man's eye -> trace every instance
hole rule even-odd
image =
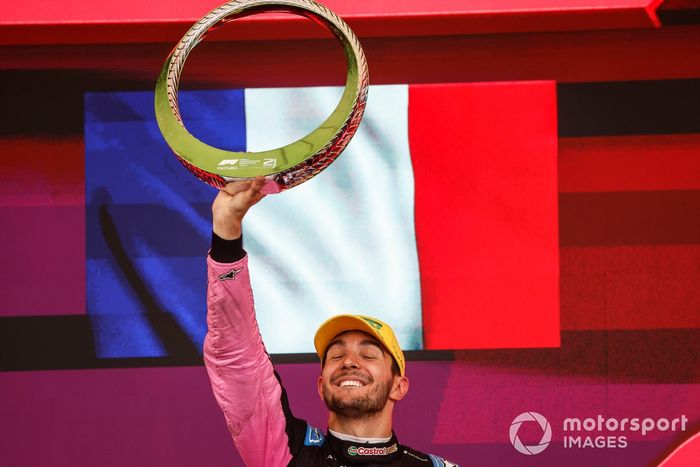
[[[343,356],[341,355],[333,355],[329,357],[332,360],[337,360],[341,358]]]

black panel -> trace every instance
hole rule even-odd
[[[678,9],[672,10],[661,10],[657,13],[659,18],[664,26],[670,26],[691,25],[700,24],[700,9]]]
[[[696,372],[700,364],[700,329],[685,329],[663,330],[656,329],[625,331],[562,331],[561,348],[468,350],[456,351],[406,351],[408,361],[453,361],[488,367],[502,367],[514,371],[531,371],[539,374],[588,376],[622,382],[687,383],[700,383],[700,373]],[[112,358],[102,359],[95,356],[90,320],[86,315],[70,316],[20,317],[0,317],[0,371],[53,370],[70,369],[199,366],[203,365],[202,355],[185,353],[174,356],[153,358]],[[320,362],[315,353],[272,355],[273,363]],[[166,317],[163,327],[168,328]]]
[[[562,83],[557,85],[559,137],[567,137],[659,134],[700,133],[700,80],[696,79],[681,80],[586,83]]]

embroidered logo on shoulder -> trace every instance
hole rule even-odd
[[[220,281],[231,280],[235,280],[236,275],[240,273],[243,269],[244,268],[239,268],[241,269],[234,269],[226,273],[219,276],[218,278]]]
[[[312,427],[307,424],[306,435],[305,434],[304,445],[307,446],[323,446],[325,439],[323,433],[318,428]]]

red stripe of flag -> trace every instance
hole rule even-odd
[[[423,306],[424,346],[428,349],[547,347],[559,345],[559,280],[557,190],[557,123],[555,82],[550,82],[496,83],[411,86],[409,92],[409,137],[415,180],[415,211]]]

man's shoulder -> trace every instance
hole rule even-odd
[[[445,459],[439,456],[431,454],[427,454],[416,450],[402,444],[404,460],[414,460],[416,466],[437,467],[459,467],[458,464]]]

